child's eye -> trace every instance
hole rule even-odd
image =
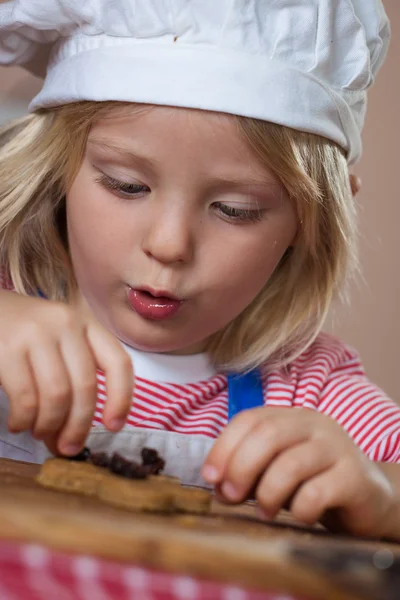
[[[229,206],[220,202],[215,202],[213,206],[217,209],[218,212],[234,221],[243,222],[258,222],[262,220],[264,211],[259,209],[250,210],[248,209],[240,209]]]
[[[122,197],[133,197],[151,191],[147,186],[140,184],[130,184],[122,182],[108,176],[109,175],[102,174],[97,180],[100,184],[106,188],[115,192]]]

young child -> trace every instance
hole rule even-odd
[[[385,56],[389,34],[388,22],[379,0],[279,0],[128,1],[15,0],[0,6],[0,63],[21,64],[45,78],[43,89],[31,104],[31,115],[3,129],[0,153],[0,259],[3,281],[0,302],[1,455],[41,463],[51,451],[74,456],[86,442],[94,450],[117,451],[134,460],[144,444],[159,449],[167,462],[167,471],[189,484],[213,484],[225,502],[239,502],[254,495],[268,519],[287,505],[295,517],[310,524],[322,518],[330,527],[359,535],[384,536],[400,541],[400,466],[400,408],[367,380],[356,352],[320,331],[334,294],[341,291],[355,264],[355,220],[347,167],[359,158],[367,89]]]

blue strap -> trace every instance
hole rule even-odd
[[[228,374],[228,420],[230,420],[237,414],[243,410],[259,407],[264,404],[264,399],[261,375],[259,369],[255,369],[245,374]]]

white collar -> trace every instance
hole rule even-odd
[[[144,379],[152,381],[174,383],[179,384],[194,383],[206,380],[214,376],[217,371],[210,361],[208,353],[202,353],[190,355],[175,355],[159,353],[154,353],[139,351],[123,343],[125,349],[131,357],[134,368],[135,375]]]

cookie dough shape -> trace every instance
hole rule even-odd
[[[163,475],[156,475],[149,478],[153,483],[164,488],[168,487],[173,496],[174,512],[183,512],[200,514],[204,514],[209,511],[211,500],[211,495],[209,491],[199,488],[195,488],[185,487],[181,485],[179,479]]]
[[[110,474],[102,480],[98,492],[98,498],[110,505],[135,511],[152,512],[160,512],[165,513],[174,512],[174,497],[172,492],[172,488],[163,486],[147,480],[132,480]]]
[[[53,458],[47,460],[42,466],[36,481],[42,486],[63,492],[67,492],[96,497],[101,501],[112,506],[133,511],[172,513],[180,512],[185,513],[204,514],[208,512],[211,504],[211,494],[205,489],[183,487],[178,479],[161,475],[153,475],[145,479],[131,479],[110,473],[106,468],[96,466],[89,463],[79,462],[58,458]]]
[[[58,458],[50,458],[42,466],[36,481],[42,486],[60,491],[70,492],[80,494],[86,496],[97,496],[102,478],[109,476],[106,470],[88,463],[70,461]]]

